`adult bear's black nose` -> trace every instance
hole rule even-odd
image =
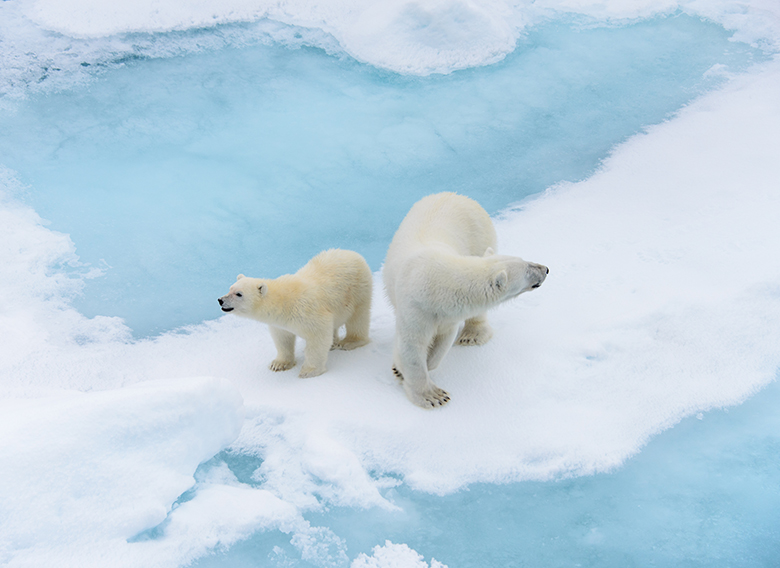
[[[546,267],[546,274],[549,274],[549,268]]]
[[[222,298],[218,298],[218,302],[221,307],[223,304],[223,300]]]

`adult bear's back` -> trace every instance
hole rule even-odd
[[[431,247],[443,248],[452,254],[468,256],[482,256],[488,248],[496,249],[496,233],[489,215],[477,202],[467,197],[450,192],[446,192],[428,196],[415,203],[401,223],[389,247],[384,266],[383,275],[386,289],[391,302],[395,303],[394,291],[395,287],[395,279],[402,271],[405,261],[417,255],[426,248]]]

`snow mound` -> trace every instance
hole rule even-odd
[[[193,475],[198,465],[232,442],[240,431],[244,415],[241,395],[226,380],[202,378],[146,382],[110,391],[89,393],[71,392],[38,399],[4,399],[0,401],[0,476],[4,480],[0,492],[3,514],[0,518],[0,562],[45,565],[50,554],[58,556],[70,550],[103,549],[110,543],[124,543],[127,539],[162,522],[179,496],[195,484]]]
[[[430,565],[425,562],[422,556],[404,544],[395,544],[388,540],[383,546],[375,546],[370,557],[365,554],[361,554],[351,563],[351,568],[446,568],[448,567],[432,558]]]
[[[205,0],[182,3],[174,0],[20,0],[0,3],[0,31],[8,38],[0,56],[0,92],[18,93],[19,88],[37,90],[44,79],[52,85],[87,81],[90,71],[80,67],[96,65],[96,69],[131,56],[167,57],[189,51],[197,51],[226,44],[239,45],[261,41],[295,46],[310,45],[341,52],[367,64],[404,74],[427,75],[494,63],[514,51],[518,39],[530,25],[549,19],[565,17],[591,24],[607,25],[680,12],[712,20],[736,32],[735,39],[775,50],[780,36],[780,8],[770,0],[754,0],[748,3],[731,0],[673,0],[636,2],[573,0],[517,1],[507,0],[341,0],[321,3],[314,0],[227,0],[217,3]]]

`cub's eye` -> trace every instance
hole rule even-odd
[[[242,297],[242,295],[239,291],[238,293],[236,293],[237,298],[238,297]]]

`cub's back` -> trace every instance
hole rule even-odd
[[[345,302],[350,305],[364,297],[367,292],[370,297],[373,280],[372,272],[364,258],[357,252],[339,249],[329,249],[318,254],[294,275],[310,285],[310,293],[323,298],[328,303],[342,304]]]

